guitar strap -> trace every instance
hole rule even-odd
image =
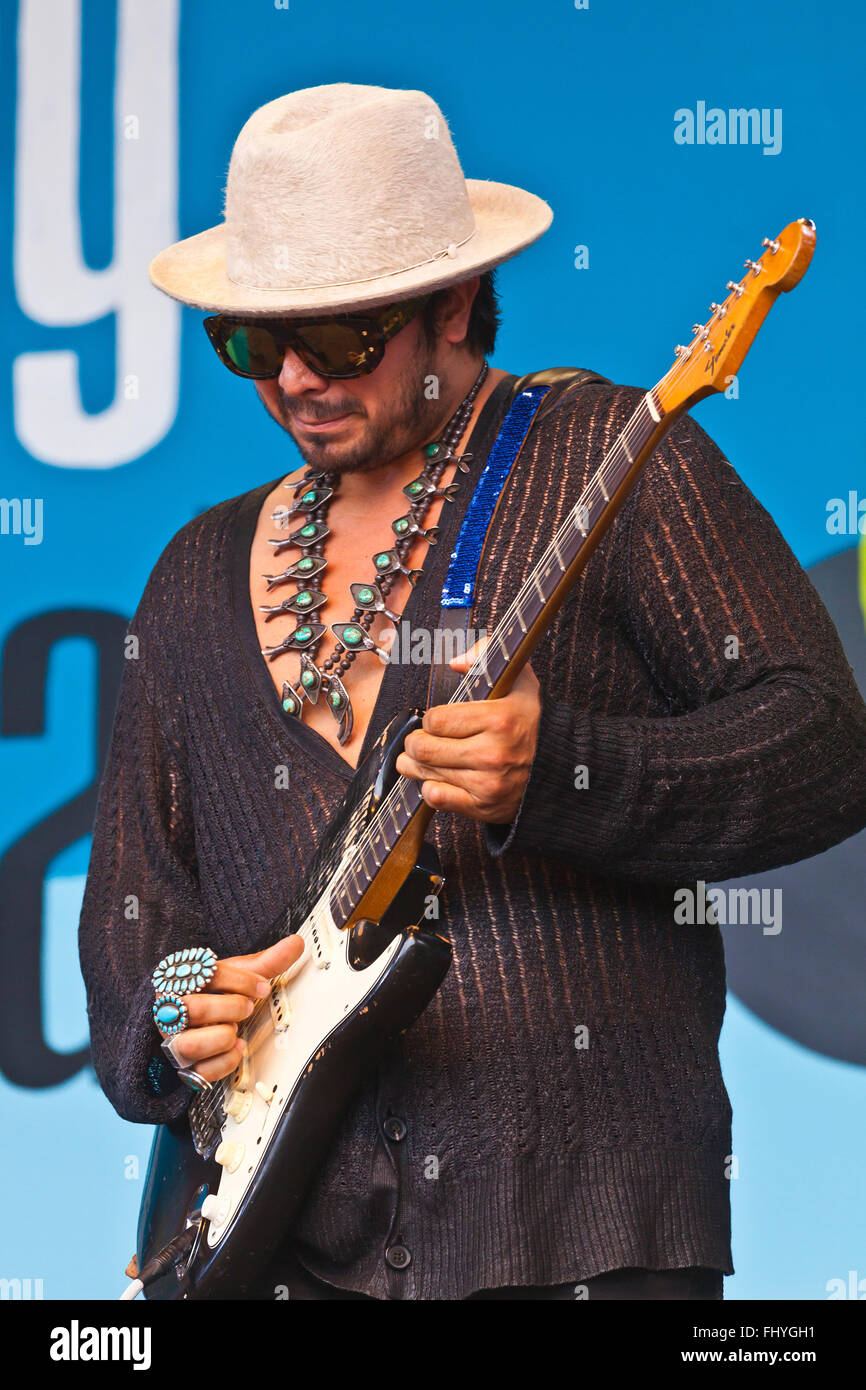
[[[518,379],[513,386],[510,404],[469,503],[454,547],[442,592],[439,625],[442,635],[440,649],[443,659],[432,665],[426,707],[447,702],[462,677],[448,666],[448,657],[466,648],[456,635],[467,632],[474,600],[476,580],[491,524],[504,488],[535,422],[540,421],[566,393],[594,383],[609,384],[608,379],[586,369],[555,368],[528,374]]]

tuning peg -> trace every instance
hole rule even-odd
[[[699,324],[695,324],[692,328],[693,334],[697,335],[702,341],[709,337],[709,330],[706,326]]]
[[[780,242],[775,239],[771,239],[764,237],[762,240],[762,246],[770,250],[771,254],[775,255],[778,251],[780,247]]]
[[[744,266],[748,269],[751,269],[755,275],[759,274],[763,268],[760,262],[748,259],[744,262]]]
[[[723,305],[721,306],[714,302],[710,304],[711,311],[720,319],[726,315],[728,309]]]
[[[678,344],[675,348],[675,355],[679,358],[688,358],[691,354],[691,347]]]
[[[736,294],[737,298],[741,297],[744,292],[744,286],[738,282],[728,281],[725,287],[730,291]]]

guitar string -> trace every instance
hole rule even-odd
[[[585,531],[578,526],[578,519],[589,515],[600,496],[606,505],[610,497],[602,487],[603,474],[615,454],[630,451],[623,448],[636,439],[644,424],[638,417],[648,394],[660,409],[656,393],[660,388],[677,384],[679,376],[687,376],[694,347],[703,340],[699,335],[642,400],[593,475],[507,610],[498,622],[485,647],[485,653],[499,633],[511,623],[520,609],[521,597],[551,561],[559,562],[556,552],[566,536],[569,542],[574,539],[574,530],[579,531],[585,542],[591,536],[603,514]],[[238,1026],[238,1033],[243,1029],[245,1047],[240,1066],[247,1060],[251,1044],[257,1041],[263,1032],[270,1033],[275,1027],[270,1007],[273,991],[286,983],[287,970],[272,981],[272,994],[255,1003],[252,1014]],[[353,847],[353,857],[373,844],[376,825],[386,810],[393,813],[409,785],[417,786],[417,780],[402,775],[380,804],[370,827],[366,827]],[[458,703],[487,667],[483,654],[464,675],[449,699],[448,704]],[[200,1096],[207,1119],[211,1119],[222,1104],[227,1077],[213,1084],[214,1097],[205,1092]],[[742,298],[733,290],[703,328],[724,317],[731,300]],[[345,873],[325,887],[330,899],[350,881]],[[307,944],[317,923],[308,919],[297,932]],[[263,1028],[257,1026],[265,1009],[268,1017]],[[661,420],[671,412],[664,411]]]

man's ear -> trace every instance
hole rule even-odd
[[[472,306],[480,285],[480,277],[475,276],[449,287],[446,297],[438,308],[436,317],[438,333],[448,342],[455,345],[463,343],[466,339]]]

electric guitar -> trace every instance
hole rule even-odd
[[[304,955],[288,972],[272,981],[271,994],[238,1029],[247,1046],[236,1073],[192,1100],[186,1117],[156,1131],[140,1216],[137,1261],[140,1270],[172,1241],[172,1257],[146,1290],[153,1299],[231,1298],[246,1293],[290,1227],[349,1100],[386,1041],[409,1028],[432,998],[450,966],[451,946],[439,928],[435,900],[443,882],[435,851],[423,838],[433,812],[423,803],[418,783],[396,773],[395,764],[407,733],[421,725],[422,711],[416,709],[394,719],[353,777],[341,815],[330,825],[311,865],[299,904],[290,908],[284,929],[303,938]],[[498,698],[507,693],[661,439],[679,416],[704,397],[727,388],[775,299],[798,284],[814,254],[815,226],[800,218],[771,240],[738,283],[728,282],[728,296],[677,352],[670,370],[640,403],[491,635],[482,656],[461,680],[450,702]]]

